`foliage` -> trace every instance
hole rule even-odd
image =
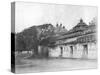
[[[53,32],[53,26],[50,24],[42,24],[44,25],[37,26],[33,26],[29,28],[24,30],[24,31],[21,32],[16,34],[16,50],[27,50],[34,49],[37,54],[37,49],[39,48],[36,48],[40,45],[43,45],[48,46],[49,42],[50,44],[51,37],[54,33]]]

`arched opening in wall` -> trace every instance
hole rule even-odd
[[[86,58],[87,58],[88,52],[88,45],[86,44],[84,45],[83,46],[83,57]]]

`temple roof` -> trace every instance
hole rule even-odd
[[[87,27],[87,25],[84,21],[83,23],[83,19],[80,19],[80,22],[73,28],[85,27]]]
[[[80,19],[80,22],[74,27],[69,31],[73,32],[83,30],[87,28],[89,26],[82,20],[84,19]]]
[[[53,35],[56,37],[53,37],[57,39],[55,40],[62,40],[76,37],[88,34],[94,33],[95,31],[95,26],[93,25],[87,25],[86,22],[85,24],[81,18],[80,21],[77,25],[67,32],[64,33],[57,36]],[[53,39],[53,41],[54,41],[54,40]]]

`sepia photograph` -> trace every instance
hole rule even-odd
[[[45,72],[65,71],[74,70],[94,69],[96,69],[98,65],[98,59],[97,54],[98,56],[97,42],[97,38],[98,12],[98,8],[95,6],[76,5],[62,4],[43,3],[25,2],[12,2],[11,5],[11,66],[12,72],[17,73],[26,73]]]

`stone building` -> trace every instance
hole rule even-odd
[[[60,34],[60,36],[56,36],[56,40],[54,41],[57,43],[53,44],[56,46],[53,48],[49,48],[49,57],[56,57],[71,58],[76,58],[91,59],[96,59],[97,57],[97,42],[96,38],[97,40],[96,35],[96,25],[92,23],[92,26],[90,22],[90,25],[88,25],[84,22],[82,21],[84,20],[80,19],[80,22],[74,27],[70,30],[65,33],[65,32]],[[53,41],[55,40],[51,41],[51,42],[55,42]]]

